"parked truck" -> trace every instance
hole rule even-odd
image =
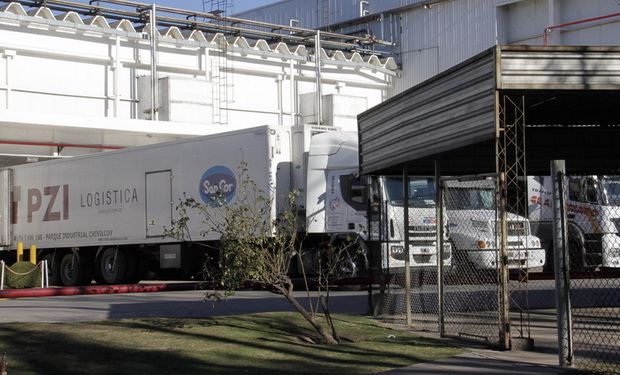
[[[312,248],[307,251],[310,259],[327,244],[349,236],[363,244],[366,238],[365,194],[357,176],[357,138],[355,133],[341,132],[332,127],[306,125],[297,127],[265,126],[104,153],[16,166],[0,170],[0,245],[2,250],[15,250],[17,242],[37,245],[40,256],[47,260],[51,280],[57,284],[74,285],[90,283],[93,277],[98,283],[123,283],[138,281],[145,272],[188,275],[200,268],[204,253],[189,242],[180,242],[165,235],[165,230],[175,218],[175,205],[186,196],[215,207],[227,204],[234,199],[238,188],[237,169],[243,161],[247,164],[248,174],[274,201],[269,217],[273,219],[284,209],[291,189],[298,188],[302,193],[299,203]],[[217,243],[217,234],[199,235],[204,229],[200,220],[190,220],[188,230],[194,241]],[[364,258],[352,256],[343,277],[359,275],[366,266]]]
[[[450,180],[445,182],[447,214],[449,226],[449,237],[454,246],[455,256],[454,264],[463,266],[465,262],[472,268],[482,270],[497,269],[499,257],[500,235],[500,222],[496,203],[495,182],[492,178],[487,180],[466,181]],[[524,269],[541,271],[546,261],[545,251],[541,246],[541,240],[531,231],[529,219],[513,213],[507,213],[507,235],[506,240],[508,256],[507,263],[509,269]]]
[[[566,210],[570,269],[576,271],[594,270],[604,268],[620,268],[620,239],[619,235],[620,221],[620,177],[616,176],[567,176]],[[529,217],[532,223],[533,232],[541,238],[543,247],[547,249],[548,259],[552,259],[553,249],[553,234],[552,230],[553,214],[552,179],[548,176],[529,176],[527,180]]]
[[[408,201],[409,205],[408,226],[405,231],[404,214],[404,189],[402,176],[377,176],[372,179],[373,198],[381,207],[382,224],[380,229],[382,239],[382,268],[395,272],[402,271],[407,256],[405,250],[405,232],[408,237],[409,251],[409,262],[411,267],[437,267],[439,257],[437,243],[438,221],[436,215],[435,186],[433,178],[421,177],[409,177],[409,194]],[[451,265],[452,249],[444,229],[443,254],[443,264],[447,266]]]

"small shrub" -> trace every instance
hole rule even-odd
[[[29,262],[18,262],[9,267],[11,271],[5,269],[5,282],[7,287],[17,289],[41,286],[41,269]],[[24,275],[17,275],[12,272],[18,273]]]

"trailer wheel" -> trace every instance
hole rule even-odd
[[[48,280],[50,285],[60,285],[61,281],[60,276],[60,261],[61,253],[53,251],[55,252],[45,254],[42,260],[47,261],[48,275]]]
[[[113,247],[109,247],[104,250],[99,258],[98,266],[101,274],[101,278],[108,284],[118,284],[124,282],[127,274],[128,260],[126,252],[121,249]]]
[[[73,286],[90,284],[92,277],[92,272],[93,270],[91,257],[86,254],[81,254],[78,252],[70,252],[65,254],[60,262],[59,271],[60,280],[64,286]]]

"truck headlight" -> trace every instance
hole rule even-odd
[[[540,240],[537,238],[533,238],[531,239],[530,240],[530,248],[540,248],[541,246]]]
[[[390,249],[390,256],[395,259],[402,260],[404,257],[404,247],[402,246],[391,246]]]

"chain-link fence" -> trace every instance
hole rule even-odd
[[[564,176],[563,182],[566,213],[568,241],[567,245],[572,323],[572,339],[574,362],[576,366],[598,371],[620,373],[620,271],[620,239],[617,225],[620,221],[620,177],[604,176]]]
[[[411,177],[406,188],[402,178],[382,177],[381,183],[382,209],[381,233],[382,285],[381,314],[386,318],[401,319],[422,330],[431,331],[442,331],[446,335],[482,341],[495,344],[498,340],[499,313],[497,271],[498,267],[495,178],[485,178],[448,181],[440,191],[436,192],[434,179]],[[405,187],[408,191],[408,200],[403,199]],[[440,274],[438,260],[442,258],[442,271]],[[440,283],[438,274],[443,275]]]
[[[437,295],[437,260],[439,256],[437,249],[437,223],[435,199],[436,194],[433,180],[426,178],[411,178],[407,187],[408,199],[403,198],[405,189],[402,178],[394,177],[382,177],[381,182],[382,209],[381,235],[382,269],[385,291],[382,308],[383,315],[395,319],[402,319],[422,330],[437,331],[438,304]],[[449,248],[444,253],[444,260],[449,263],[451,254]]]
[[[496,195],[496,179],[492,177],[485,178],[442,179],[441,191],[445,207],[443,213],[447,226],[449,241],[453,248],[454,257],[451,266],[445,269],[443,296],[444,305],[443,312],[444,334],[448,336],[454,336],[493,343],[499,342],[500,302],[499,275],[499,240],[498,213]]]
[[[439,191],[430,193],[432,181],[426,178],[425,183],[410,181],[408,205],[405,209],[402,178],[383,178],[380,235],[382,286],[379,291],[383,317],[407,321],[416,329],[435,332],[441,335],[479,341],[503,347],[502,336],[509,335],[512,345],[523,341],[539,349],[553,350],[564,345],[562,333],[558,334],[563,306],[570,306],[567,333],[571,349],[568,363],[588,370],[620,374],[620,237],[617,232],[620,221],[620,177],[598,176],[570,176],[563,179],[565,201],[561,206],[566,218],[566,264],[570,271],[555,279],[554,238],[554,221],[552,183],[551,177],[528,177],[526,200],[529,206],[524,210],[511,208],[509,190],[507,201],[502,202],[496,176],[442,178]],[[558,291],[565,280],[570,288],[565,302]],[[436,261],[442,257],[443,252],[442,268]],[[510,332],[502,331],[510,326]]]

